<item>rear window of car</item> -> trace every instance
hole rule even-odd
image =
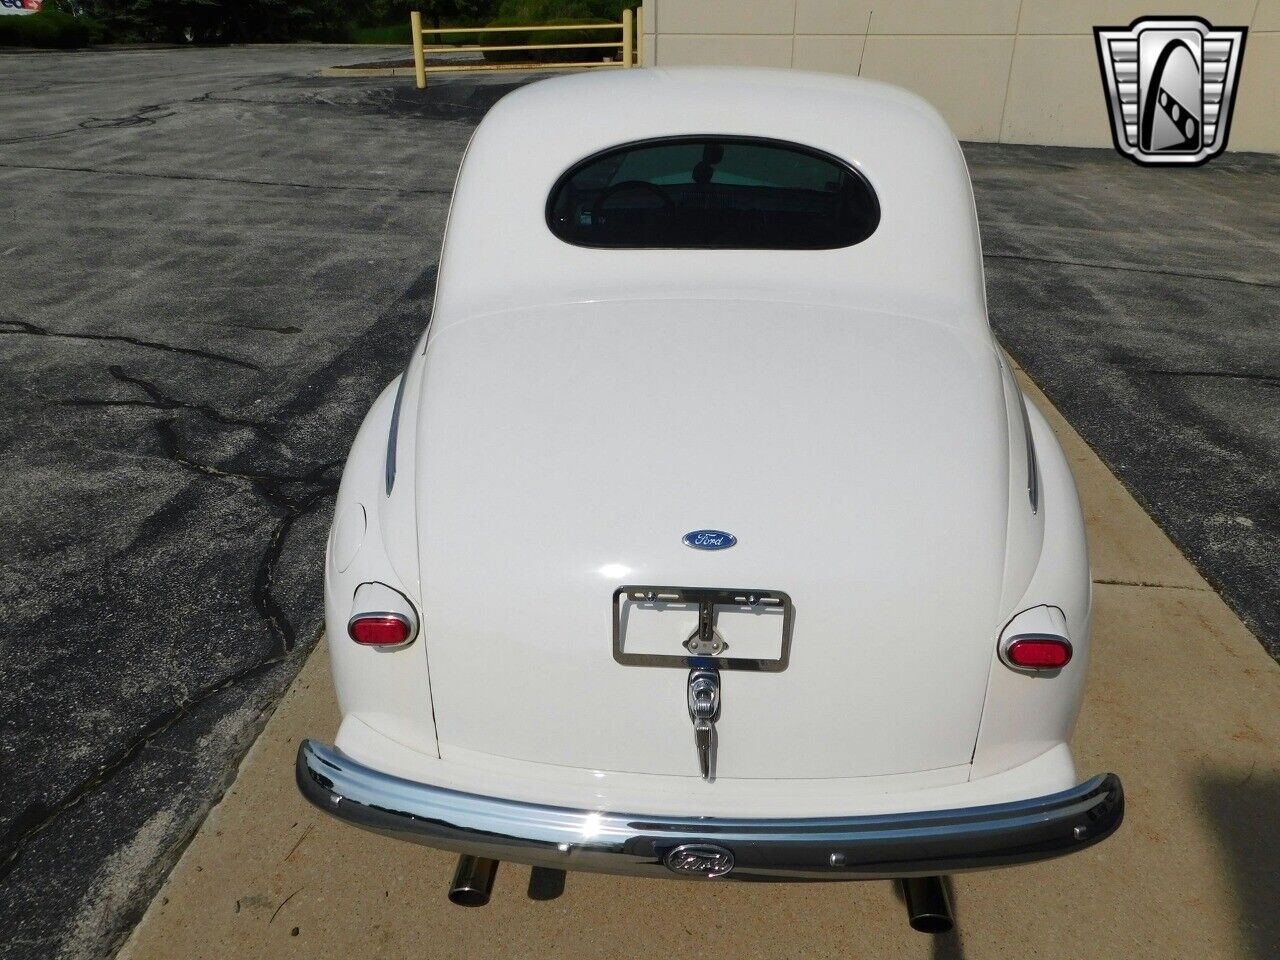
[[[723,136],[684,136],[633,143],[607,150],[578,162],[559,179],[548,198],[546,215],[549,228],[560,239],[579,246],[618,248],[826,249],[851,246],[872,235],[881,217],[875,193],[865,178],[845,162],[812,148],[777,140]]]

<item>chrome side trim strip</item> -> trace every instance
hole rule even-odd
[[[1066,854],[1101,841],[1122,823],[1124,803],[1121,782],[1114,774],[1103,774],[1061,793],[1009,803],[949,810],[863,816],[790,819],[734,819],[658,816],[564,808],[470,794],[402,779],[365,767],[333,748],[306,739],[300,746],[296,763],[296,780],[303,795],[319,808],[362,828],[458,853],[562,869],[663,877],[688,876],[686,861],[672,855],[691,844],[708,846],[729,856],[703,859],[721,865],[731,860],[730,879],[870,879],[943,874],[1029,862]]]
[[[1024,428],[1027,458],[1027,489],[1029,500],[1033,514],[1037,514],[1040,498],[1037,458],[1032,431],[1027,410],[1025,397],[1019,388],[1018,394]]]
[[[385,494],[390,497],[395,482],[397,469],[397,455],[399,420],[407,378],[407,369],[401,376],[394,403],[390,423],[386,454],[385,473]]]

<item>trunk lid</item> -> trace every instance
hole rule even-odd
[[[617,664],[612,655],[613,593],[622,584],[771,589],[789,593],[795,610],[789,664],[783,672],[723,671],[717,769],[718,777],[801,778],[871,776],[962,765],[971,759],[996,638],[1007,512],[1008,443],[1003,394],[991,343],[924,320],[779,302],[629,301],[550,306],[477,318],[449,326],[431,341],[419,414],[416,470],[425,636],[441,755],[463,759],[468,752],[600,770],[699,776],[686,697],[687,669]],[[731,549],[692,550],[681,538],[707,528],[736,536]]]

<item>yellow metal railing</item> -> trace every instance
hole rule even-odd
[[[423,28],[420,11],[410,13],[414,65],[417,89],[425,89],[428,74],[449,72],[616,67],[629,68],[642,61],[643,17],[628,9],[623,11],[622,22],[558,25],[477,27],[473,28]],[[494,45],[459,45],[449,47],[451,51],[487,52],[541,50],[571,50],[618,51],[621,56],[571,62],[523,62],[497,63],[426,64],[425,35],[471,34],[593,31],[614,30],[620,31],[617,41]]]

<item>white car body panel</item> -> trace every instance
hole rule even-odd
[[[1042,754],[999,773],[971,779],[969,765],[918,773],[870,777],[795,779],[746,779],[718,778],[712,784],[695,777],[623,773],[531,763],[459,750],[454,760],[433,759],[376,731],[358,716],[348,714],[337,733],[336,746],[345,753],[391,775],[474,794],[499,795],[531,803],[602,810],[638,809],[664,815],[714,812],[714,816],[775,818],[837,816],[853,810],[869,815],[994,804],[1066,789],[1077,782],[1076,770],[1068,746],[1062,742]]]
[[[919,98],[885,84],[788,72],[697,69],[589,74],[537,83],[506,96],[481,123],[464,159],[448,223],[433,319],[403,375],[378,398],[355,440],[339,492],[326,562],[326,626],[343,721],[335,746],[350,759],[408,782],[556,807],[718,817],[803,817],[950,809],[1052,794],[1076,783],[1067,742],[1079,708],[1088,658],[1090,590],[1083,522],[1068,464],[1042,415],[1024,399],[988,327],[977,224],[964,158],[939,115]],[[866,175],[881,204],[881,224],[865,242],[834,250],[612,250],[570,246],[546,228],[546,196],[561,173],[586,156],[620,143],[681,134],[732,134],[794,141],[833,154]],[[780,674],[725,670],[715,778],[701,777],[685,701],[687,670],[619,665],[611,656],[611,595],[623,583],[787,590],[796,607],[790,662]],[[1059,610],[1075,655],[1053,676],[1031,676],[1000,663],[996,645],[1014,618],[1039,606]],[[418,639],[394,651],[357,646],[345,634],[357,589],[372,582],[402,594],[418,613]],[[681,536],[702,527],[733,532],[738,545],[716,553],[688,549]]]
[[[783,302],[631,301],[556,306],[480,317],[446,329],[429,343],[418,435],[419,532],[427,647],[442,757],[454,747],[530,761],[665,775],[694,774],[683,670],[620,667],[611,659],[611,595],[623,582],[774,588],[789,591],[799,611],[789,666],[783,673],[724,672],[718,776],[744,778],[873,776],[965,764],[974,750],[1002,584],[1008,450],[999,367],[988,340],[908,318]],[[680,535],[701,526],[733,531],[739,544],[723,552],[692,551]],[[517,724],[506,710],[473,710],[477,685],[499,704],[527,702],[530,713]],[[899,703],[928,702],[928,711],[902,711]]]

